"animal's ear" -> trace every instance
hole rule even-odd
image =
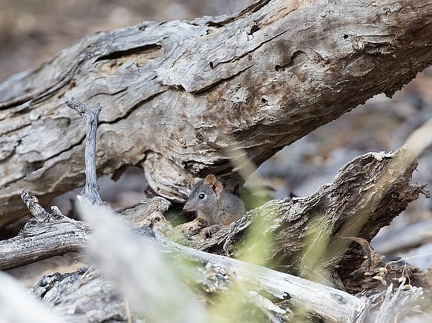
[[[213,190],[218,197],[219,197],[219,196],[223,189],[223,186],[221,182],[220,181],[216,181],[213,187]]]
[[[217,180],[217,179],[214,174],[210,174],[206,176],[205,180],[205,184],[213,189],[213,190],[217,196],[219,196],[223,189],[223,186],[221,182]]]
[[[206,185],[211,187],[212,186],[217,182],[217,178],[212,174],[208,174],[210,175],[207,175],[205,179],[205,183]]]

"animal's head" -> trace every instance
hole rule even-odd
[[[204,180],[200,180],[194,185],[190,194],[188,200],[183,209],[185,211],[204,211],[215,207],[217,203],[221,193],[223,189],[223,186],[221,182],[217,180],[216,176],[212,174],[208,174]]]

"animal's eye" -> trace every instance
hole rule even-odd
[[[207,196],[203,193],[200,193],[198,196],[199,199],[203,199]]]

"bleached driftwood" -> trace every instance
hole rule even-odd
[[[37,195],[42,204],[53,197],[84,184],[83,153],[85,133],[76,114],[63,105],[71,96],[94,107],[97,102],[108,108],[101,112],[98,139],[98,174],[112,173],[127,165],[142,165],[150,185],[158,194],[180,202],[186,197],[191,179],[212,172],[230,180],[229,186],[234,187],[241,181],[224,150],[231,150],[231,157],[245,156],[259,165],[283,147],[357,106],[376,94],[384,92],[390,96],[430,64],[432,57],[432,33],[429,23],[432,19],[432,4],[420,0],[364,1],[353,4],[351,0],[334,1],[320,0],[309,1],[261,0],[232,17],[201,18],[193,21],[147,22],[131,27],[92,35],[59,53],[54,59],[32,70],[13,76],[0,85],[0,226],[19,218],[26,212],[19,197],[24,188]]]

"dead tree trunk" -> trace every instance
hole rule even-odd
[[[211,172],[230,178],[232,187],[241,181],[240,175],[232,176],[233,169],[224,149],[230,149],[234,158],[244,154],[258,165],[282,148],[355,107],[374,95],[382,92],[392,95],[432,61],[432,4],[419,0],[382,1],[378,4],[365,2],[355,5],[351,2],[261,0],[233,17],[205,18],[192,21],[145,22],[132,27],[92,35],[59,53],[54,59],[39,67],[12,77],[0,85],[0,147],[0,225],[5,224],[21,216],[25,211],[19,197],[22,190],[27,189],[38,196],[42,202],[84,183],[83,153],[85,130],[78,125],[80,118],[63,103],[72,96],[93,106],[98,102],[109,109],[102,110],[98,135],[98,174],[114,173],[126,165],[142,165],[150,186],[158,193],[173,200],[181,200],[185,197],[190,178]]]

